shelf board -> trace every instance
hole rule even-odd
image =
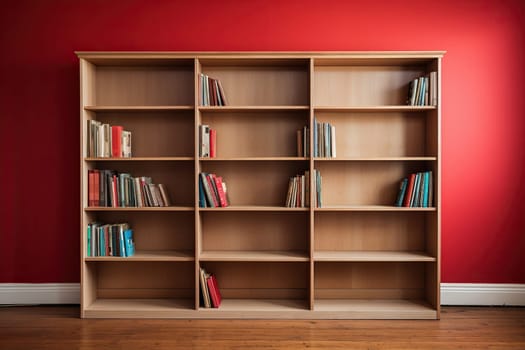
[[[404,207],[388,206],[376,205],[354,206],[346,206],[342,205],[340,206],[324,206],[321,208],[314,208],[314,211],[318,212],[327,211],[398,211],[403,212],[408,211],[408,212],[431,211],[436,211],[436,207]]]
[[[201,161],[237,161],[307,161],[310,159],[307,157],[218,157],[210,158],[206,157],[202,157],[198,159]]]
[[[199,308],[199,312],[219,313],[228,312],[273,312],[277,312],[279,313],[293,311],[299,311],[308,312],[307,304],[305,300],[283,299],[222,299],[219,308]]]
[[[141,112],[169,111],[189,111],[194,110],[194,105],[169,106],[171,105],[159,106],[149,106],[137,105],[135,106],[84,106],[85,110],[97,112],[134,112],[132,111]]]
[[[109,212],[112,211],[134,212],[147,211],[193,211],[195,207],[183,206],[172,206],[168,207],[85,207],[84,210],[89,212],[94,211],[92,212],[100,211],[104,212],[105,211]]]
[[[417,112],[433,110],[438,108],[435,106],[419,106],[397,105],[392,105],[388,106],[315,106],[314,109],[315,112]]]
[[[309,257],[306,252],[292,251],[205,251],[200,254],[200,261],[238,261],[243,262],[248,261],[259,262],[300,262],[309,261]]]
[[[83,160],[91,162],[112,162],[116,161],[120,162],[125,161],[148,161],[152,162],[165,161],[193,161],[195,157],[87,157]]]
[[[306,111],[310,109],[309,105],[293,106],[285,106],[274,105],[270,106],[198,106],[199,111],[204,112],[212,112],[216,113],[229,112],[248,112],[283,111]]]
[[[315,157],[313,161],[328,161],[332,162],[337,161],[436,161],[438,158],[433,156],[429,157],[423,156],[425,157],[331,157],[333,158],[326,157],[320,158],[322,157]]]
[[[193,252],[189,251],[182,251],[166,250],[164,251],[137,251],[134,256],[128,257],[114,257],[108,256],[86,257],[84,261],[195,261]]]
[[[97,299],[91,304],[85,307],[85,317],[100,318],[149,318],[153,317],[182,318],[195,317],[194,299]]]
[[[291,212],[298,211],[308,211],[310,208],[290,208],[282,206],[231,206],[227,207],[205,208],[199,208],[200,211],[257,211],[293,211]]]
[[[314,254],[314,261],[327,262],[435,262],[436,258],[431,256],[424,252],[413,252],[391,251],[316,251]]]
[[[316,299],[314,302],[314,312],[324,314],[328,317],[336,319],[437,319],[437,312],[431,305],[424,301],[420,300],[404,300],[400,299],[386,300],[379,299],[375,300],[371,299],[364,300],[360,299]]]

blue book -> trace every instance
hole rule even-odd
[[[398,207],[402,207],[403,203],[403,199],[404,199],[408,183],[408,178],[404,178],[401,182],[400,184],[400,188],[396,202],[396,206]]]
[[[128,229],[124,231],[124,235],[125,245],[126,255],[124,256],[128,257],[133,256],[135,252],[135,247],[133,237],[133,233],[132,229]]]
[[[87,231],[87,256],[90,257],[91,255],[91,247],[92,233],[92,229],[91,224],[88,224]]]
[[[206,200],[203,186],[202,179],[199,175],[199,207],[204,208],[206,207]]]
[[[429,184],[430,172],[425,172],[424,175],[424,183],[423,202],[423,207],[429,207],[428,199],[429,197]]]
[[[126,257],[126,251],[125,244],[124,231],[123,227],[120,224],[118,229],[118,233],[119,251],[119,256],[124,257]]]
[[[106,251],[105,247],[106,247],[105,237],[104,226],[103,226],[99,228],[99,256],[105,256],[105,251]]]

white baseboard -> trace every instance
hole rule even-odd
[[[454,283],[441,283],[441,305],[457,305],[480,306],[505,305],[525,306],[525,284],[476,284]],[[80,298],[80,285],[77,283],[31,284],[0,283],[0,305],[53,304],[79,304]]]
[[[525,306],[525,284],[478,284],[456,283],[441,283],[441,305],[451,305],[488,306],[492,305],[497,306]]]
[[[15,305],[38,304],[80,304],[80,283],[37,283],[33,284],[29,283],[20,284],[16,283],[0,283],[0,305],[5,304]]]

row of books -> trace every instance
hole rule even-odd
[[[201,106],[226,106],[228,103],[221,83],[218,79],[214,79],[204,74],[200,74],[199,85],[199,97]]]
[[[131,132],[124,130],[122,126],[112,126],[106,123],[102,124],[100,121],[94,120],[87,120],[87,157],[131,157]]]
[[[288,188],[285,205],[286,207],[297,208],[310,207],[310,171],[305,171],[303,175],[297,175],[290,178]],[[319,170],[314,169],[314,174],[313,191],[315,194],[315,207],[322,207],[322,178]]]
[[[425,172],[420,172],[411,174],[400,182],[400,187],[395,205],[398,207],[432,207],[433,201],[433,178],[432,171],[427,171]]]
[[[95,223],[89,223],[87,227],[87,257],[104,256],[127,257],[133,256],[135,252],[135,246],[133,236],[133,230],[130,228],[128,223],[110,224]]]
[[[202,301],[201,305],[207,308],[217,308],[220,306],[222,298],[217,281],[217,279],[214,274],[207,273],[203,268],[200,268],[199,275],[201,289],[201,293]]]
[[[328,123],[323,122],[319,122],[314,117],[314,147],[313,151],[314,153],[314,157],[327,157],[329,158],[336,157],[336,139],[335,126]]]
[[[437,72],[433,71],[426,75],[415,79],[410,82],[408,96],[407,100],[407,104],[413,106],[428,106],[426,105],[437,106]]]
[[[210,128],[209,125],[199,125],[199,157],[208,157],[212,158],[216,157],[216,130]]]
[[[222,177],[212,174],[201,172],[199,175],[199,207],[208,207],[212,208],[217,207],[225,207],[229,206],[229,202],[227,194],[227,189],[226,185],[223,181]]]
[[[171,201],[166,188],[165,184],[153,184],[151,177],[133,177],[128,173],[120,173],[114,170],[105,170],[93,169],[88,171],[88,206],[93,207],[165,207],[171,205]]]
[[[304,175],[297,175],[290,178],[289,183],[285,206],[287,207],[296,208],[301,207],[299,208],[309,207],[310,196],[309,189],[309,171],[305,171]]]

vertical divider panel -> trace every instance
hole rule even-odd
[[[314,168],[313,145],[313,131],[314,123],[313,125],[314,113],[313,97],[314,83],[314,59],[310,57],[309,64],[309,131],[309,136],[308,134],[309,142],[309,170],[310,174],[309,179],[309,197],[310,195],[309,204],[310,202],[309,211],[309,252],[310,270],[309,279],[310,277],[309,286],[309,309],[314,310],[315,295],[314,286],[314,277],[315,279],[314,270],[315,265],[314,258],[314,237],[315,233],[314,228],[314,216],[315,202],[314,200],[316,197],[312,190],[314,181],[313,172]]]
[[[200,123],[199,96],[199,83],[200,63],[198,57],[194,57],[194,62],[194,217],[195,221],[194,226],[194,236],[195,240],[194,247],[195,264],[194,279],[194,304],[195,310],[199,310],[199,296],[200,290],[199,286],[200,278],[199,273],[201,245],[201,221],[199,207],[199,183],[198,185],[200,168],[199,149],[199,142],[198,127]]]

